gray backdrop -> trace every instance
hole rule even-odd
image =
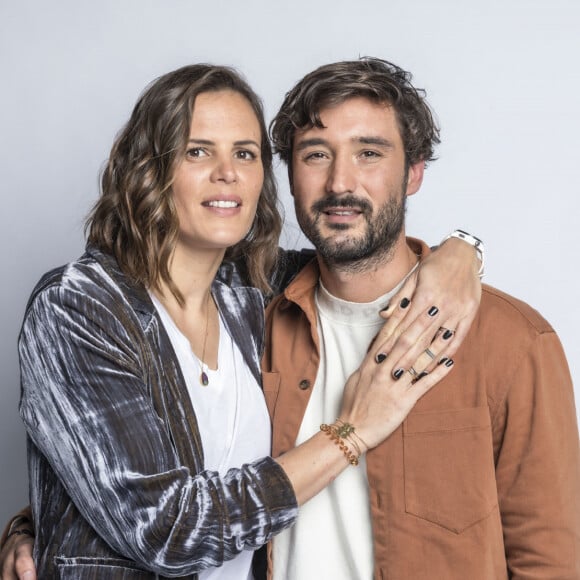
[[[2,203],[0,313],[0,522],[27,502],[24,432],[16,410],[19,396],[16,340],[26,300],[35,282],[44,271],[76,257],[83,249],[82,221],[98,192],[97,176],[114,137],[144,86],[158,75],[189,62],[208,61],[238,66],[264,99],[269,117],[276,110],[285,91],[302,75],[322,63],[366,55],[385,57],[414,72],[416,85],[426,87],[443,129],[439,160],[428,169],[422,191],[410,200],[409,231],[433,243],[458,226],[477,234],[486,242],[488,258],[486,281],[530,302],[552,322],[563,342],[577,386],[580,378],[578,339],[580,282],[577,271],[576,231],[580,210],[577,172],[580,156],[579,94],[580,10],[578,0],[493,0],[481,1],[433,0],[294,0],[290,2],[162,0],[60,0],[52,1],[0,0],[0,139]],[[287,208],[285,246],[303,245],[295,223],[283,168],[279,172],[282,199]]]

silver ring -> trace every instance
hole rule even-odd
[[[411,366],[408,370],[412,377],[417,377],[418,374],[416,370]]]
[[[424,352],[433,360],[435,359],[435,355],[428,347]]]

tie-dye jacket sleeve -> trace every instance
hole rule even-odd
[[[163,329],[155,315],[145,321],[125,303],[124,293],[92,264],[70,268],[44,284],[29,303],[19,342],[22,388],[20,411],[29,436],[29,460],[33,509],[37,531],[37,550],[42,551],[43,538],[56,541],[46,526],[54,525],[66,494],[88,524],[114,551],[152,572],[173,576],[186,575],[229,559],[243,549],[259,547],[295,520],[296,506],[293,490],[281,467],[269,457],[230,471],[225,478],[203,469],[203,454],[194,414],[174,356],[168,351]],[[66,554],[67,537],[58,549]],[[50,489],[55,485],[62,486],[62,493]],[[83,554],[76,545],[72,555]]]

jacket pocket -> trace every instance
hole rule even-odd
[[[272,421],[280,387],[281,379],[279,372],[262,372],[262,381],[264,394],[271,422]]]
[[[449,411],[411,414],[403,424],[405,506],[406,512],[458,534],[489,515],[497,504],[497,498],[490,419],[487,406]]]
[[[129,561],[121,559],[98,557],[57,557],[55,560],[55,566],[58,572],[58,580],[100,580],[104,579],[119,580],[153,580],[159,577],[155,573],[149,572],[138,568]]]

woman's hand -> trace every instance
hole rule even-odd
[[[415,367],[402,370],[394,376],[388,365],[377,363],[373,353],[369,352],[359,368],[349,378],[345,387],[340,415],[341,426],[334,425],[328,426],[305,442],[275,459],[283,468],[292,484],[298,504],[302,504],[315,495],[350,465],[351,458],[357,457],[382,442],[401,424],[416,402],[451,370],[451,364],[433,362],[440,358],[441,353],[446,347],[446,341],[439,337],[430,347],[431,358],[425,351],[413,360]],[[338,428],[354,429],[355,444],[351,438],[338,444]],[[428,373],[422,374],[416,371],[419,367],[428,369]],[[349,455],[344,452],[344,445]]]
[[[481,283],[478,273],[480,262],[473,247],[461,240],[451,238],[425,257],[418,268],[392,298],[388,307],[381,314],[387,321],[370,348],[379,359],[387,355],[393,372],[400,368],[406,369],[415,362],[420,353],[425,351],[436,337],[445,336],[445,347],[439,355],[450,359],[464,340],[477,312],[481,298]]]
[[[442,356],[447,347],[447,341],[441,334],[429,344],[429,348],[415,355],[406,354],[404,358],[412,357],[412,364],[392,370],[390,366],[381,362],[377,362],[373,351],[369,351],[362,364],[349,379],[344,391],[340,421],[354,426],[358,435],[367,449],[360,449],[363,452],[376,446],[388,437],[403,421],[419,399],[451,371],[453,360]]]
[[[12,535],[6,541],[0,552],[0,580],[36,580],[37,576],[32,554],[34,542],[34,538],[27,535]]]

